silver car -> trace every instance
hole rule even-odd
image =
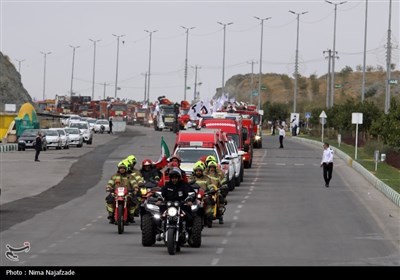
[[[82,147],[83,145],[83,138],[82,134],[78,128],[65,128],[66,133],[67,132],[69,139],[70,140],[69,145],[74,145],[78,147]]]

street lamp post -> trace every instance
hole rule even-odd
[[[149,61],[147,77],[147,84],[148,82],[147,89],[147,103],[149,103],[150,95],[150,85],[151,67],[151,59],[152,41],[152,35],[153,33],[159,31],[157,30],[150,31],[148,30],[143,30],[148,33],[149,33]]]
[[[188,45],[189,31],[190,29],[194,29],[196,27],[190,27],[190,28],[182,26],[181,27],[186,30],[186,51],[185,62],[184,79],[184,99],[182,100],[186,100],[187,80],[188,64]]]
[[[41,52],[44,56],[44,72],[43,87],[43,100],[45,100],[45,94],[46,78],[46,59],[48,54],[51,54],[51,52]]]
[[[261,106],[261,84],[262,66],[262,62],[263,44],[263,24],[265,20],[268,20],[272,18],[272,17],[265,18],[261,18],[254,16],[257,20],[260,20],[261,28],[261,37],[260,50],[260,54],[259,65],[260,63],[259,70],[259,76],[258,95],[258,110],[260,110]]]
[[[111,34],[117,38],[117,49],[116,66],[116,72],[115,89],[115,97],[117,97],[118,83],[118,71],[119,55],[119,40],[120,38],[126,36],[124,35],[119,35]]]
[[[331,97],[330,95],[331,101],[330,103],[332,107],[334,104],[334,97],[335,79],[335,67],[336,51],[335,47],[336,43],[336,26],[337,10],[337,6],[340,5],[344,4],[348,1],[343,1],[338,3],[334,3],[330,1],[326,0],[324,1],[335,6],[334,11],[334,28],[333,45],[332,54],[333,52],[332,62],[331,81]]]
[[[295,65],[295,80],[294,95],[293,108],[293,112],[296,113],[297,98],[298,88],[298,57],[299,39],[299,21],[300,15],[302,15],[308,13],[308,11],[299,13],[289,10],[289,12],[296,15],[297,19],[297,33],[296,46]]]
[[[367,25],[368,19],[367,21],[368,13],[368,0],[366,0],[365,13],[364,40],[363,62],[363,64],[362,84],[361,101],[362,102],[364,102],[365,92],[366,71],[366,57],[367,39]]]
[[[25,59],[20,60],[16,59],[16,60],[18,63],[18,73],[21,74],[21,70],[20,72],[21,68],[21,64],[24,60],[25,62]]]
[[[254,83],[253,75],[254,73],[254,64],[257,64],[257,61],[251,60],[252,61],[246,63],[252,64],[251,65],[251,77],[250,94],[250,104],[253,104],[253,99]]]
[[[93,41],[94,46],[94,50],[93,65],[93,69],[92,86],[92,100],[94,100],[94,92],[95,76],[95,69],[96,53],[96,43],[102,40],[97,40],[89,39],[92,43]]]
[[[192,68],[195,68],[195,76],[194,91],[194,96],[193,101],[195,101],[197,96],[197,84],[198,86],[197,77],[198,69],[200,69],[202,68],[197,65],[194,65],[196,66]],[[201,83],[198,84],[201,85]]]
[[[223,25],[223,31],[224,29],[223,36],[223,58],[222,75],[222,80],[221,95],[225,94],[224,93],[224,88],[225,80],[224,82],[225,68],[225,51],[226,33],[226,26],[229,25],[233,24],[233,22],[226,23],[226,24],[219,22],[217,22],[218,24]],[[228,97],[229,99],[229,94]]]
[[[70,92],[70,96],[74,95],[73,94],[73,82],[74,68],[75,52],[76,49],[80,47],[81,46],[73,46],[69,45],[73,50],[72,64],[71,81]]]

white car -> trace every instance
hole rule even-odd
[[[101,126],[104,126],[104,131],[102,132],[107,132],[108,134],[110,130],[109,125],[109,121],[104,119],[99,119],[101,120],[97,120],[93,127],[94,132],[97,133],[101,133]]]
[[[229,157],[232,162],[234,167],[235,179],[235,184],[236,186],[240,186],[240,184],[243,180],[244,172],[243,157],[242,157],[245,152],[238,149],[233,139],[229,139],[228,142],[225,143],[226,147]]]
[[[64,128],[51,128],[48,130],[56,130],[58,133],[60,137],[62,145],[61,146],[65,149],[69,149],[69,142],[70,142],[68,134],[65,130]]]
[[[69,145],[74,145],[78,147],[82,147],[83,145],[83,138],[82,134],[78,128],[65,128],[66,133],[68,134],[69,140],[70,140]]]
[[[56,149],[60,149],[62,148],[62,144],[61,139],[57,130],[56,130],[44,129],[46,130],[42,130],[45,136],[46,136],[47,144],[47,148],[53,147]]]
[[[95,122],[96,124],[97,119],[93,118],[87,118],[86,120],[89,124],[90,129],[94,130],[93,129]]]
[[[91,130],[87,121],[77,121],[79,122],[74,122],[70,123],[69,127],[72,128],[78,128],[82,134],[84,142],[85,142],[90,145],[91,143],[92,145],[93,137],[93,131]]]

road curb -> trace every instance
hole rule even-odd
[[[400,194],[398,193],[389,186],[375,176],[352,158],[340,150],[335,147],[331,146],[335,152],[336,155],[346,161],[348,165],[359,173],[369,182],[377,189],[383,193],[387,197],[395,204],[400,207]],[[291,139],[301,142],[312,144],[315,146],[321,147],[321,142],[309,139],[298,137],[291,137]]]
[[[18,147],[18,145],[16,144],[0,144],[0,152],[2,153],[4,152],[17,151]]]

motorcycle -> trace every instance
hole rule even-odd
[[[146,197],[140,206],[141,225],[142,235],[142,246],[147,247],[154,245],[156,241],[157,236],[157,241],[161,241],[161,235],[162,231],[161,224],[161,218],[160,207],[156,204],[158,200],[163,200],[163,198],[160,191],[155,188],[157,190],[152,190],[146,193]]]
[[[205,213],[204,218],[204,223],[208,226],[206,227],[212,228],[213,219],[214,220],[218,218],[224,214],[225,210],[225,206],[220,204],[220,195],[221,189],[214,190],[214,189],[204,193],[204,197],[203,198],[206,205],[205,209],[206,208],[211,207],[211,211],[207,213]],[[220,214],[218,210],[220,207],[222,210]]]
[[[100,132],[99,130],[100,134],[103,134],[105,131],[105,126],[103,125],[100,126]]]
[[[163,224],[162,228],[164,229],[164,241],[167,247],[168,253],[171,255],[175,255],[176,252],[180,252],[181,246],[185,244],[189,239],[190,229],[187,228],[185,219],[186,213],[180,207],[189,200],[194,199],[194,193],[190,193],[186,199],[182,202],[176,201],[166,201],[167,210],[162,214]],[[201,229],[200,234],[201,236]]]
[[[121,234],[124,232],[124,225],[128,223],[128,200],[130,199],[130,195],[127,187],[118,185],[115,189],[113,195],[115,199],[115,203],[114,214],[115,221],[118,227],[118,233]]]

